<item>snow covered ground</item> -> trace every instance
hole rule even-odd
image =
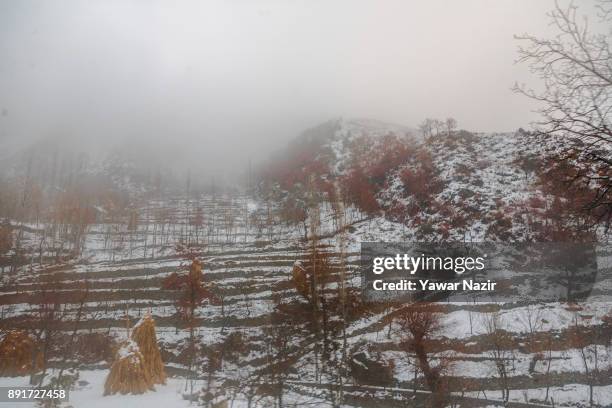
[[[231,333],[241,333],[250,347],[239,363],[227,363],[219,374],[228,378],[249,374],[266,366],[263,351],[270,342],[264,330],[271,326],[275,295],[282,297],[286,303],[303,301],[290,281],[294,262],[305,259],[309,248],[299,240],[303,235],[302,226],[289,225],[278,219],[266,223],[266,204],[254,198],[241,195],[202,196],[188,199],[152,200],[141,205],[139,226],[128,232],[124,225],[101,222],[89,227],[82,257],[54,265],[38,265],[37,234],[44,225],[29,225],[31,231],[24,234],[24,246],[32,255],[32,265],[24,265],[15,277],[4,276],[0,291],[0,321],[17,327],[34,314],[38,305],[36,298],[40,276],[53,278],[67,296],[78,292],[78,285],[87,281],[91,298],[83,304],[82,323],[77,334],[102,333],[119,340],[125,338],[126,314],[132,323],[149,310],[156,320],[158,339],[165,353],[167,367],[179,372],[186,367],[179,357],[189,333],[177,316],[174,294],[160,289],[163,279],[189,264],[187,257],[176,251],[176,246],[190,241],[203,261],[205,278],[223,297],[224,305],[205,305],[198,310],[196,336],[203,346],[216,346]],[[580,349],[562,340],[576,323],[590,337],[586,352],[590,363],[606,375],[612,372],[611,346],[592,334],[604,329],[612,308],[611,303],[602,301],[572,307],[557,302],[501,308],[497,313],[502,329],[516,338],[516,343],[510,351],[513,357],[511,401],[544,400],[545,389],[525,383],[547,371],[566,376],[548,390],[557,405],[564,403],[571,407],[588,402],[588,387],[582,379],[585,371]],[[530,194],[526,176],[518,171],[513,162],[517,147],[512,134],[479,134],[471,149],[461,145],[452,150],[442,149],[436,159],[445,178],[454,179],[461,164],[473,164],[474,172],[468,177],[457,181],[438,196],[459,211],[476,205],[482,212],[498,205],[498,197],[507,208],[524,201]],[[481,383],[487,397],[499,398],[495,362],[485,341],[487,333],[482,323],[492,312],[486,304],[456,304],[442,315],[442,328],[435,340],[440,342],[433,359],[452,353],[454,361],[451,375]],[[72,407],[184,407],[190,404],[180,396],[185,384],[185,378],[171,377],[166,386],[157,386],[156,391],[137,396],[101,396],[108,369],[80,370],[80,382],[70,397]],[[414,379],[414,359],[400,350],[398,332],[388,330],[387,320],[398,307],[373,310],[351,321],[346,329],[348,345],[352,351],[368,343],[384,357],[395,361],[394,378],[405,386]],[[367,216],[354,207],[348,207],[345,240],[348,268],[347,285],[356,288],[360,287],[359,266],[360,243],[366,241],[402,242],[414,240],[417,231],[414,224],[393,221],[383,216]],[[345,148],[347,140],[369,131],[374,138],[392,132],[402,134],[410,129],[384,127],[377,122],[343,122],[331,144],[337,159],[336,171],[340,173],[350,159]],[[318,381],[313,339],[303,339],[295,371],[288,376],[291,381]],[[321,245],[328,249],[335,263],[340,252],[331,205],[321,204]],[[528,337],[534,334],[550,334],[559,339],[549,371],[542,358],[533,363],[538,352],[527,350]],[[320,406],[323,400],[295,389],[287,391],[285,402]],[[612,404],[612,385],[604,384],[593,387],[594,400],[601,405]],[[463,235],[482,240],[487,228],[476,217]],[[391,182],[379,200],[405,200],[399,184]],[[206,219],[199,229],[188,221],[197,208],[203,209]],[[68,304],[64,321],[73,323],[80,305],[75,302]],[[27,378],[0,378],[0,386],[27,385]],[[162,222],[152,215],[158,210],[170,211],[172,217]],[[233,407],[246,406],[244,395],[237,395]],[[537,315],[533,333],[527,328],[529,316]],[[461,198],[460,189],[473,189],[472,198]],[[465,395],[483,398],[483,391],[467,391]],[[443,222],[444,216],[437,214],[431,220]],[[609,281],[599,288],[612,290]],[[518,236],[523,230],[518,226],[512,230]],[[101,368],[108,362],[97,361]],[[337,288],[334,281],[328,288]]]
[[[140,395],[121,395],[103,396],[105,376],[109,373],[105,370],[98,370],[92,371],[84,370],[79,372],[79,383],[74,390],[70,391],[69,398],[69,405],[75,408],[107,408],[111,407],[148,408],[158,407],[171,408],[180,408],[189,406],[189,401],[183,400],[181,396],[185,381],[177,378],[169,378],[166,385],[156,385],[154,392],[150,392]],[[0,387],[29,387],[29,377],[21,377],[7,378],[0,378]],[[22,403],[0,402],[0,407],[37,407],[37,403]]]

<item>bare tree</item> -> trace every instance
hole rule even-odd
[[[419,126],[419,130],[422,132],[423,136],[428,137],[432,136],[434,128],[434,122],[435,120],[430,118],[426,118]]]
[[[281,297],[274,295],[274,302],[276,305],[275,310],[271,317],[271,324],[263,330],[267,340],[265,356],[267,365],[261,372],[266,380],[264,384],[260,386],[260,391],[275,398],[277,407],[282,408],[285,404],[283,399],[286,386],[286,380],[292,367],[293,361],[292,352],[295,352],[295,348],[292,344],[293,336],[293,317],[284,310]]]
[[[195,255],[188,253],[187,255],[191,261],[187,274],[179,274],[175,272],[165,278],[162,284],[162,289],[175,290],[179,293],[176,302],[177,310],[187,325],[189,331],[188,350],[188,369],[190,376],[190,380],[185,384],[190,386],[190,396],[193,396],[193,388],[196,374],[194,369],[195,361],[199,346],[196,342],[196,337],[197,311],[203,305],[205,301],[212,302],[216,302],[216,297],[210,290],[210,285],[205,285],[202,269],[202,264]]]
[[[455,118],[450,117],[445,120],[445,125],[448,137],[449,136],[453,133],[452,132],[457,128],[457,122]]]
[[[587,19],[580,17],[574,4],[570,2],[566,7],[556,2],[555,8],[549,15],[558,35],[549,39],[526,34],[515,37],[525,44],[519,47],[520,61],[529,64],[531,71],[544,81],[543,89],[535,90],[516,84],[514,90],[540,102],[539,112],[543,118],[538,125],[540,134],[559,138],[564,141],[564,147],[558,161],[567,161],[575,164],[575,171],[568,175],[568,181],[579,181],[593,188],[594,194],[584,210],[597,210],[598,221],[604,221],[608,227],[612,218],[612,187],[611,172],[612,158],[610,152],[612,145],[612,52],[610,47],[612,36],[609,24],[612,20],[612,0],[598,0],[599,15],[604,30],[597,30],[588,25]]]
[[[426,383],[432,394],[429,404],[433,407],[443,407],[449,402],[450,394],[447,378],[445,376],[450,370],[450,359],[438,356],[438,365],[432,364],[433,356],[432,339],[439,335],[443,328],[441,315],[433,305],[424,303],[411,305],[402,310],[396,317],[402,339],[402,348],[408,353],[415,354],[415,366],[423,373]]]
[[[597,383],[601,374],[598,365],[598,344],[591,344],[591,340],[587,334],[585,334],[585,327],[578,321],[578,315],[575,315],[573,324],[570,328],[569,333],[569,340],[572,347],[578,350],[583,367],[587,383],[589,387],[589,406],[594,406],[594,387]]]
[[[512,368],[511,364],[514,358],[514,340],[509,332],[503,330],[503,323],[498,312],[494,312],[485,316],[483,323],[487,337],[487,345],[488,353],[494,362],[496,371],[500,379],[500,385],[502,393],[502,398],[505,402],[509,402],[509,395],[510,389],[509,378],[511,374]]]
[[[522,327],[529,336],[530,343],[534,343],[537,332],[541,330],[544,324],[544,317],[542,308],[537,304],[529,304],[522,309],[517,315],[517,317]]]
[[[438,136],[442,134],[444,130],[445,126],[445,122],[442,122],[444,121],[438,119],[434,119],[432,123],[433,127],[433,128],[435,131],[435,135]]]
[[[8,219],[5,219],[0,226],[0,257],[10,251],[13,246],[13,237],[12,228]],[[2,278],[4,271],[6,261],[0,258],[0,278]]]
[[[38,302],[37,306],[33,307],[31,317],[31,324],[36,328],[33,333],[38,350],[32,354],[32,363],[35,367],[35,360],[39,354],[41,357],[41,367],[42,371],[40,375],[33,373],[30,377],[30,384],[35,385],[42,386],[47,375],[50,361],[58,347],[58,342],[61,332],[60,328],[61,324],[65,322],[68,316],[67,298],[62,292],[63,283],[61,279],[60,275],[54,273],[49,275],[39,275],[36,281]]]

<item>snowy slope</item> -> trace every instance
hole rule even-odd
[[[68,302],[63,333],[70,333],[79,308],[78,297],[79,285],[87,282],[89,291],[78,332],[83,337],[97,333],[107,341],[125,339],[126,319],[133,323],[149,310],[155,316],[164,361],[172,377],[168,385],[141,396],[101,397],[109,362],[96,353],[82,368],[82,379],[87,382],[73,391],[73,407],[151,406],[180,407],[187,405],[179,393],[185,384],[185,353],[189,334],[176,311],[176,294],[161,288],[163,279],[189,265],[188,257],[176,247],[190,245],[203,262],[205,279],[223,299],[223,305],[206,304],[197,310],[195,336],[202,347],[227,347],[225,341],[233,334],[239,334],[248,348],[235,359],[228,359],[216,374],[219,382],[233,380],[240,385],[227,391],[228,398],[235,398],[235,406],[245,406],[246,380],[268,366],[265,351],[271,341],[267,331],[272,325],[276,297],[293,306],[305,303],[291,282],[293,264],[308,259],[309,244],[302,242],[302,225],[285,222],[277,211],[283,202],[239,194],[204,194],[196,196],[142,200],[136,208],[139,223],[129,231],[126,218],[112,219],[109,214],[88,227],[81,257],[38,265],[38,242],[45,223],[33,224],[25,234],[24,247],[31,261],[20,267],[16,275],[3,274],[0,290],[0,322],[2,328],[27,327],[33,323],[41,297],[41,284],[48,280],[60,284]],[[391,168],[377,186],[376,199],[381,205],[380,213],[368,214],[350,203],[346,209],[345,245],[348,287],[359,289],[359,244],[363,241],[410,241],[420,236],[426,223],[430,224],[429,238],[439,238],[451,216],[462,215],[467,221],[459,237],[453,227],[449,238],[478,240],[491,237],[487,215],[501,211],[514,221],[508,231],[517,241],[526,233],[517,209],[533,194],[533,176],[516,165],[516,159],[535,150],[533,146],[523,144],[521,134],[467,134],[450,140],[442,137],[425,140],[409,129],[373,121],[342,120],[317,133],[319,143],[329,164],[325,178],[341,180],[353,169],[360,142],[371,158],[390,136],[408,143],[414,152],[428,152],[444,187],[428,198],[433,205],[423,216],[399,218],[391,207],[409,207],[414,200],[402,180],[401,171],[420,165],[411,159]],[[466,380],[465,393],[473,398],[488,398],[482,405],[500,406],[495,360],[482,322],[496,310],[504,328],[515,340],[512,346],[511,399],[542,398],[544,381],[551,381],[551,396],[572,406],[589,401],[581,353],[598,366],[603,378],[595,390],[597,404],[610,404],[610,373],[612,369],[609,344],[603,342],[610,329],[610,303],[592,303],[576,306],[550,304],[494,306],[481,304],[443,306],[443,327],[433,352],[435,358],[453,355],[453,379]],[[387,398],[408,399],[414,384],[414,362],[401,348],[401,333],[389,329],[388,320],[400,307],[375,309],[349,320],[346,330],[350,352],[365,350],[395,363],[393,374],[398,389],[394,393],[357,384],[353,377],[345,382],[380,402]],[[315,360],[321,357],[313,335],[291,338],[296,348],[294,366],[287,381],[309,383],[291,386],[286,401],[321,406],[329,402],[329,394],[316,385],[332,379],[332,374],[319,372]],[[339,240],[333,204],[320,201],[320,245],[328,249],[333,263],[339,263]],[[554,338],[549,377],[541,352],[529,347],[531,336],[524,321],[537,313],[536,336]],[[590,341],[581,351],[567,337],[577,324]],[[24,384],[26,378],[0,378],[0,386]],[[308,324],[296,315],[292,328],[308,333]],[[199,208],[204,215],[201,227],[190,221]],[[203,384],[207,373],[200,369],[198,388]],[[421,374],[417,372],[418,388],[424,388]],[[82,358],[86,352],[79,350],[74,355]],[[259,404],[272,403],[264,398]],[[328,288],[338,288],[335,281]]]

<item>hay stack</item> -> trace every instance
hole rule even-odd
[[[144,358],[137,345],[133,340],[127,340],[121,344],[116,355],[116,359],[112,365],[108,376],[105,383],[105,388],[104,395],[110,395],[118,393],[125,394],[141,394],[149,390],[154,390],[152,381],[145,368]]]
[[[20,376],[29,374],[38,369],[42,364],[41,354],[37,352],[35,343],[31,337],[24,330],[11,330],[4,336],[0,342],[0,376]],[[37,353],[36,358],[33,358],[35,353]]]
[[[151,315],[148,312],[134,327],[132,333],[131,338],[136,342],[144,359],[144,365],[148,375],[154,384],[165,384],[166,378],[165,370],[156,338],[155,323]]]

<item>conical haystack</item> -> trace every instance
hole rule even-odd
[[[152,381],[145,368],[144,358],[137,345],[133,340],[128,340],[123,342],[117,352],[116,359],[112,365],[108,376],[105,383],[105,388],[104,395],[110,395],[118,393],[125,394],[141,394],[149,390],[154,390]]]
[[[30,374],[41,366],[41,356],[38,352],[34,341],[25,331],[19,330],[10,330],[0,341],[0,376],[18,376]]]
[[[131,337],[137,344],[144,358],[145,369],[154,384],[165,384],[166,377],[164,365],[157,342],[155,327],[155,323],[149,312],[134,326]]]

